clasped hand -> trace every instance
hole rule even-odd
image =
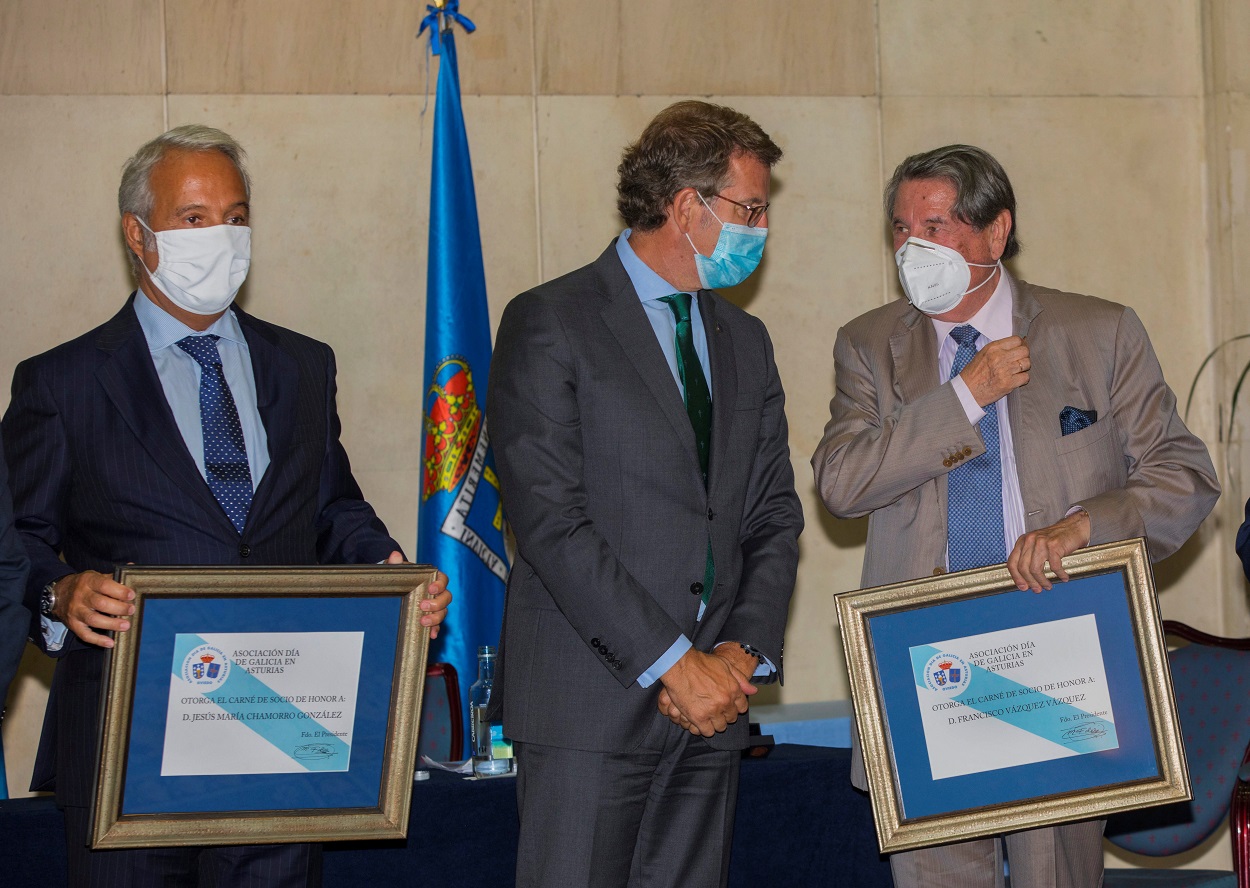
[[[723,731],[748,709],[747,697],[758,690],[730,658],[743,653],[737,644],[725,644],[710,655],[694,649],[689,650],[660,678],[663,685],[659,695],[658,708],[661,713],[690,733],[707,737]]]

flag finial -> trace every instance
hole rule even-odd
[[[449,31],[453,22],[459,23],[467,33],[471,33],[477,28],[473,22],[459,13],[459,0],[433,0],[426,5],[427,15],[422,19],[417,38],[429,28],[431,32],[430,47],[432,55],[439,55],[441,51],[440,35],[442,31]]]

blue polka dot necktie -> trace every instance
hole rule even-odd
[[[707,485],[710,454],[712,403],[708,385],[694,345],[691,316],[692,296],[687,293],[681,292],[660,298],[671,309],[676,319],[675,337],[678,372],[684,391],[685,405],[695,434],[697,451],[704,484]],[[715,574],[709,527],[709,537],[706,555],[705,573],[701,595],[702,601],[706,605],[710,598]]]
[[[954,571],[1001,563],[1006,560],[1004,533],[999,421],[996,404],[989,404],[978,424],[986,450],[983,454],[959,464],[947,475],[948,507],[948,546],[949,568]],[[976,342],[979,332],[970,325],[962,325],[953,329],[949,335],[959,344],[950,375],[951,380],[960,374],[976,353]]]
[[[211,490],[238,532],[242,532],[253,495],[253,487],[244,439],[236,405],[225,377],[217,345],[218,335],[187,336],[175,344],[198,362],[202,369],[199,392],[206,480]]]

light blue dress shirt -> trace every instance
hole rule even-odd
[[[680,393],[685,397],[677,362],[676,335],[676,318],[670,306],[661,299],[677,292],[688,292],[691,296],[691,330],[695,349],[710,391],[712,387],[712,381],[706,333],[698,306],[698,292],[677,290],[640,259],[629,244],[631,229],[625,229],[616,242],[617,253],[644,308]],[[674,665],[692,646],[690,639],[683,634],[652,665],[637,678],[637,683],[644,688],[649,687]],[[756,669],[755,675],[767,675],[775,670],[768,660]],[[701,601],[698,616],[700,621],[707,607]]]
[[[217,343],[224,373],[236,406],[245,442],[254,491],[269,466],[267,435],[258,410],[256,388],[249,348],[233,310],[228,310],[203,332],[193,330],[156,305],[141,290],[136,293],[134,307],[168,403],[182,437],[202,476],[206,478],[199,396],[201,368],[198,362],[175,344],[185,336],[214,334],[220,337]]]

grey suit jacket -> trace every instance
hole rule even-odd
[[[514,298],[502,317],[492,362],[487,409],[505,508],[519,548],[508,586],[498,686],[502,695],[505,732],[514,740],[596,751],[635,749],[656,724],[659,682],[645,690],[634,681],[684,633],[705,652],[722,640],[750,642],[781,668],[783,631],[795,578],[802,518],[790,464],[783,392],[764,325],[708,290],[698,294],[712,366],[713,427],[708,487],[701,478],[693,431],[677,386],[614,245],[594,263]],[[715,560],[715,586],[703,621],[696,621],[709,537]],[[724,749],[745,747],[747,718],[712,740]]]
[[[1027,531],[1049,526],[1078,504],[1091,515],[1091,545],[1144,536],[1154,562],[1179,549],[1210,511],[1219,495],[1219,485],[1205,445],[1184,426],[1143,326],[1131,308],[1091,297],[1051,290],[1008,278],[1013,290],[1013,331],[1027,337],[1032,364],[1029,383],[1007,395],[1009,412]],[[864,314],[839,331],[834,348],[836,383],[830,418],[812,461],[821,498],[835,517],[871,516],[861,584],[866,587],[916,578],[944,571],[946,547],[946,474],[957,464],[946,458],[969,450],[970,458],[985,452],[977,427],[968,422],[954,390],[939,379],[936,334],[928,319],[903,299]],[[1064,437],[1058,417],[1065,406],[1098,412],[1095,424]],[[857,755],[852,777],[863,779]]]

